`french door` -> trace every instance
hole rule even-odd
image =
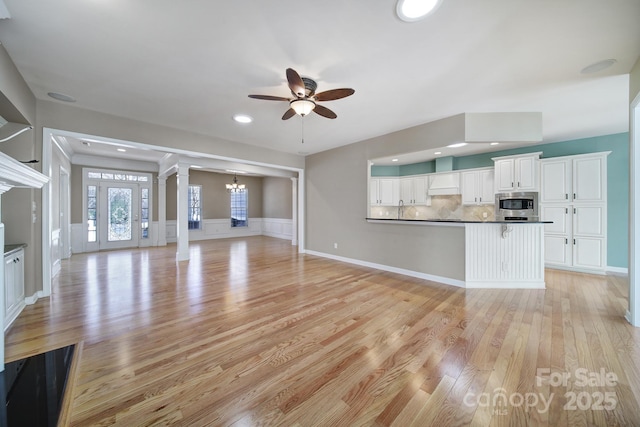
[[[87,252],[102,250],[130,248],[150,245],[151,191],[151,175],[134,172],[126,172],[116,173],[109,171],[89,170],[85,169],[84,184],[85,192],[84,203],[84,230],[85,240],[84,245]]]
[[[139,247],[139,208],[138,204],[139,198],[139,189],[137,184],[133,184],[113,182],[101,182],[99,188],[99,203],[101,210],[98,215],[98,230],[99,250]]]

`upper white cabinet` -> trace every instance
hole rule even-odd
[[[369,183],[370,185],[370,204],[380,206],[397,206],[399,201],[399,180],[396,178],[371,178]]]
[[[485,169],[479,169],[469,170],[461,172],[461,184],[462,204],[467,205],[494,204],[495,200],[494,183],[494,168],[487,168]]]
[[[419,176],[400,178],[400,195],[399,199],[402,200],[404,205],[423,205],[427,204],[427,177],[423,175]]]
[[[606,202],[606,157],[610,152],[545,159],[541,160],[541,190],[540,199],[541,203],[584,202]]]
[[[541,152],[536,152],[523,155],[499,157],[491,159],[495,161],[495,192],[526,191],[536,191],[538,188],[538,163]]]

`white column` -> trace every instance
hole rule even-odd
[[[178,261],[189,260],[189,242],[188,219],[188,200],[189,172],[188,166],[183,165],[179,165],[178,169],[177,184],[177,252],[176,256]]]
[[[291,245],[298,245],[298,232],[297,228],[298,222],[298,202],[297,204],[298,196],[298,180],[295,176],[291,178],[292,184],[292,222],[291,226],[292,236]]]
[[[625,317],[633,326],[640,327],[640,183],[640,94],[631,102],[630,117],[630,167],[629,236],[629,263],[628,267],[629,275],[629,310]]]
[[[166,246],[167,243],[166,238],[166,177],[158,176],[158,233],[157,246]]]

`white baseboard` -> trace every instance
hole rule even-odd
[[[515,282],[499,281],[466,281],[466,288],[473,289],[545,289],[546,287],[544,281],[519,281]]]
[[[38,299],[43,297],[44,296],[42,291],[37,291],[36,293],[31,296],[25,297],[25,304],[28,305],[32,305],[36,303]]]
[[[414,271],[390,266],[339,256],[311,250],[305,250],[304,253],[317,256],[331,259],[352,264],[376,269],[404,275],[445,284],[458,287],[465,287],[465,282],[460,280],[439,276]]]
[[[627,276],[628,274],[628,268],[620,267],[607,266],[606,268],[606,272],[610,274]]]

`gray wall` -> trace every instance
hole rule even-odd
[[[262,218],[271,218],[292,219],[292,182],[290,178],[265,177],[262,181],[262,188],[263,192],[262,197]]]
[[[367,159],[429,148],[430,145],[437,146],[454,138],[456,130],[451,128],[452,120],[445,123],[437,123],[418,127],[309,156],[306,160],[306,225],[307,249],[339,256],[460,280],[464,280],[464,228],[458,227],[423,226],[368,223],[365,219],[368,210],[367,171]],[[338,243],[338,249],[334,249],[334,243]]]
[[[202,219],[230,219],[230,197],[226,190],[225,185],[232,182],[233,175],[215,173],[203,171],[199,171],[191,169],[189,172],[189,185],[202,185]],[[245,185],[248,191],[249,197],[248,205],[249,209],[248,213],[250,218],[260,218],[262,215],[262,203],[263,199],[262,182],[262,177],[238,176],[238,182]],[[177,185],[176,174],[167,177],[167,194],[166,203],[167,207],[166,220],[176,220],[177,194]]]

